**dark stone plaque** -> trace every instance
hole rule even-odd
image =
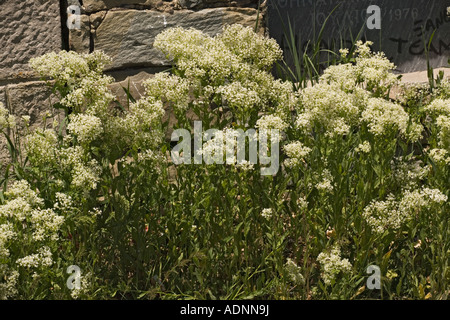
[[[348,48],[359,33],[360,39],[374,41],[373,51],[383,51],[389,59],[395,63],[398,71],[402,73],[427,70],[427,60],[424,48],[434,33],[429,52],[429,59],[432,67],[447,67],[450,54],[450,18],[447,14],[447,9],[450,5],[450,0],[273,0],[269,0],[268,17],[269,34],[279,42],[286,54],[289,50],[285,37],[285,32],[289,33],[289,21],[294,31],[296,40],[304,49],[308,41],[315,42],[322,26],[327,18],[320,47],[336,51],[343,45]],[[376,26],[376,13],[372,11],[368,14],[368,8],[373,5],[378,6],[380,10],[380,24]]]

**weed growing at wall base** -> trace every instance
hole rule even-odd
[[[155,45],[174,62],[171,72],[160,73],[145,81],[146,94],[138,100],[130,97],[126,106],[120,104],[107,86],[114,81],[101,71],[111,60],[102,51],[84,55],[69,52],[51,53],[31,60],[30,65],[50,84],[60,101],[52,106],[64,113],[62,120],[32,130],[29,119],[14,117],[0,104],[0,128],[10,152],[10,162],[2,164],[0,199],[0,299],[448,299],[450,278],[448,259],[450,251],[449,203],[450,189],[449,150],[450,84],[444,78],[430,86],[408,89],[395,100],[388,95],[399,79],[391,73],[395,66],[381,53],[372,52],[370,43],[357,42],[356,50],[340,50],[346,57],[343,63],[326,69],[312,86],[298,89],[298,84],[274,78],[270,71],[282,53],[276,42],[240,25],[231,25],[213,38],[195,29],[169,28],[156,37]],[[168,112],[173,120],[173,129],[162,120]]]

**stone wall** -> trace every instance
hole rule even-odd
[[[0,101],[13,113],[19,116],[30,115],[32,124],[40,125],[43,112],[50,111],[51,103],[55,102],[56,97],[52,96],[50,90],[28,66],[29,59],[52,51],[71,50],[81,53],[88,53],[94,50],[102,50],[113,58],[112,64],[108,66],[106,72],[114,77],[118,82],[111,87],[115,93],[125,99],[125,95],[120,86],[130,81],[131,92],[138,97],[142,92],[141,82],[156,72],[166,69],[170,64],[159,51],[153,48],[154,37],[166,28],[176,26],[197,28],[211,35],[218,33],[225,24],[239,23],[253,27],[257,21],[258,0],[175,0],[171,1],[149,0],[0,0],[0,36],[2,47],[0,54]],[[68,19],[79,12],[79,27],[70,30],[67,26]],[[69,6],[77,6],[80,12],[70,10]],[[259,32],[264,33],[264,26],[261,22]]]

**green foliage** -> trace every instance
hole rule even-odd
[[[61,99],[54,107],[65,111],[63,120],[31,131],[26,120],[15,119],[0,107],[0,127],[7,140],[12,161],[3,168],[0,199],[0,298],[35,299],[435,299],[447,299],[450,287],[448,200],[450,193],[449,150],[450,85],[442,78],[433,88],[409,88],[396,102],[389,97],[390,89],[399,82],[391,73],[393,66],[382,54],[370,52],[370,43],[357,42],[352,51],[341,50],[342,63],[315,74],[313,86],[295,88],[292,82],[277,80],[269,72],[282,53],[274,41],[255,34],[252,29],[234,24],[213,38],[195,30],[169,29],[158,36],[154,44],[175,62],[171,73],[160,73],[145,82],[146,95],[136,101],[125,87],[128,102],[122,106],[107,89],[112,80],[100,71],[109,58],[98,52],[88,55],[63,52],[34,59],[31,64],[52,86]],[[193,119],[202,120],[203,129],[279,128],[284,130],[281,142],[281,168],[274,176],[261,176],[261,163],[250,166],[210,164],[173,164],[170,160],[170,143],[163,138],[170,128],[162,121],[165,111],[176,121],[173,127],[193,130]],[[368,265],[380,266],[382,290],[369,290],[366,286]],[[81,267],[81,289],[69,290],[66,284],[70,264]]]

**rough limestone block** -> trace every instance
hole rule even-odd
[[[58,51],[62,48],[60,10],[59,1],[49,0],[22,0],[20,1],[0,1],[0,37],[1,41],[0,60],[0,80],[8,79],[27,78],[34,76],[34,74],[27,64],[30,58],[39,56],[52,51]]]
[[[53,120],[53,117],[62,114],[51,106],[59,100],[51,92],[51,88],[43,81],[34,81],[30,82],[15,84],[6,85],[6,97],[8,106],[11,112],[18,117],[25,115],[30,116],[30,123],[32,128],[43,125],[43,118],[47,112],[50,116],[47,117],[47,124],[51,124]]]
[[[211,7],[241,7],[250,5],[257,6],[258,0],[172,0],[128,0],[84,0],[83,3],[85,11],[89,13],[116,8],[123,7],[130,8],[134,6],[137,6],[167,11],[169,8],[180,9],[201,9]]]
[[[107,69],[114,69],[138,66],[142,67],[153,66],[162,66],[170,64],[159,50],[153,47],[155,37],[165,29],[172,27],[196,28],[212,36],[222,31],[223,25],[238,23],[248,26],[254,26],[256,22],[256,10],[249,8],[214,8],[197,11],[180,10],[170,14],[149,10],[130,10],[108,11],[105,17],[96,30],[94,37],[94,50],[102,50],[114,59]]]
[[[142,71],[137,74],[132,76],[127,77],[125,80],[118,82],[113,83],[109,86],[111,91],[119,102],[126,107],[127,103],[127,96],[125,92],[122,87],[127,88],[129,87],[131,95],[137,100],[141,98],[145,94],[145,90],[142,84],[145,80],[153,76],[153,75],[147,73],[147,72]]]
[[[135,4],[144,5],[156,5],[157,3],[163,1],[151,0],[96,0],[84,0],[83,5],[86,12],[93,12],[119,7],[126,5],[137,5]]]
[[[80,15],[80,29],[73,29],[69,30],[69,49],[80,53],[89,53],[90,47],[90,20],[89,16],[85,15]]]
[[[252,5],[256,6],[258,2],[258,0],[178,0],[178,1],[182,7],[186,6],[187,7],[204,7],[202,8],[209,7],[217,7],[221,6],[226,7],[224,6],[231,7],[242,7]]]

